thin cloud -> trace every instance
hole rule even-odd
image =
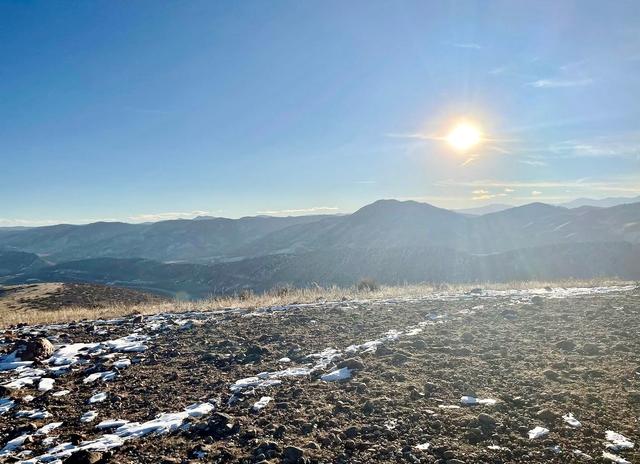
[[[192,219],[198,216],[203,216],[212,214],[208,211],[190,211],[188,212],[175,212],[153,213],[149,213],[130,216],[127,219],[133,222],[154,222],[166,220],[185,219]]]
[[[567,140],[550,145],[549,149],[556,157],[565,158],[598,157],[635,157],[640,155],[640,133],[634,132],[625,134],[613,136],[605,136],[580,139]]]
[[[263,211],[258,211],[257,214],[266,215],[277,215],[298,214],[302,214],[317,213],[331,211],[338,211],[339,209],[338,207],[334,207],[320,206],[321,207],[316,207],[296,209],[273,210]]]
[[[0,227],[33,227],[40,226],[53,225],[62,223],[62,221],[48,220],[34,220],[28,219],[6,218],[0,218]]]
[[[483,48],[480,44],[470,42],[468,43],[453,43],[452,46],[458,48],[479,50]]]
[[[562,181],[501,181],[491,180],[461,181],[447,180],[438,182],[434,185],[442,186],[465,187],[488,190],[498,188],[507,189],[555,189],[588,190],[636,193],[640,193],[640,179],[636,178],[624,178],[617,181],[590,181],[587,179],[582,179]]]
[[[541,79],[527,83],[526,85],[531,87],[538,88],[564,88],[577,87],[589,85],[593,83],[593,79],[589,78],[577,79],[552,79]]]
[[[536,196],[542,195],[542,192],[541,191],[537,191],[535,190],[531,192],[531,195]]]
[[[522,159],[521,159],[517,161],[519,162],[528,165],[538,167],[548,166],[548,163],[540,160]]]

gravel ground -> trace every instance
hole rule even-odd
[[[2,387],[0,406],[12,404],[0,417],[0,449],[15,438],[28,436],[23,444],[3,453],[0,461],[56,462],[172,463],[191,462],[375,462],[478,463],[584,462],[591,456],[591,462],[640,462],[639,448],[607,450],[606,431],[618,432],[637,445],[640,411],[640,294],[628,288],[619,290],[484,292],[382,301],[344,301],[265,309],[165,315],[55,326],[14,328],[5,332],[1,352],[11,353],[16,340],[44,336],[55,345],[104,342],[86,347],[64,371],[50,372],[54,358],[0,372],[0,384],[31,376],[33,384],[19,389]],[[101,420],[116,419],[145,424],[162,413],[181,412],[194,403],[206,409],[195,414],[184,412],[175,425],[132,437],[130,428],[96,429]],[[77,452],[37,459],[55,446],[66,443]],[[41,378],[55,378],[53,389],[40,392]],[[88,381],[91,373],[113,372],[113,378]],[[99,414],[93,422],[80,422],[81,415],[92,410]],[[35,430],[56,421],[63,424],[46,434]],[[88,400],[98,392],[106,392],[106,400],[89,405]],[[104,434],[120,437],[116,446],[105,446]],[[463,405],[462,396],[477,398],[483,404]],[[570,413],[581,425],[570,425],[563,417]],[[530,438],[530,431],[540,426],[543,436]],[[30,411],[35,417],[15,417],[21,411]],[[93,450],[85,445],[96,438],[100,440]],[[136,334],[124,342],[105,342]],[[605,451],[613,453],[607,461],[602,455]],[[117,360],[131,359],[130,367]],[[43,410],[51,416],[37,418]],[[65,389],[69,394],[54,396]]]

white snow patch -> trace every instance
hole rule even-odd
[[[267,388],[272,386],[281,384],[281,380],[275,380],[269,379],[263,380],[258,377],[249,377],[243,379],[237,380],[234,384],[230,386],[230,390],[234,393],[239,393],[246,389],[251,388]]]
[[[47,451],[47,453],[23,462],[23,464],[40,463],[61,463],[63,459],[81,450],[106,451],[123,445],[125,441],[142,437],[152,434],[164,434],[177,430],[188,417],[199,417],[213,410],[214,406],[209,403],[200,403],[192,405],[177,413],[166,413],[159,415],[156,419],[142,423],[127,423],[117,428],[113,434],[107,434],[90,441],[85,441],[76,446],[69,442],[63,443]]]
[[[0,451],[0,457],[10,456],[15,451],[21,447],[32,435],[25,434],[8,441],[6,444]]]
[[[0,398],[0,415],[4,414],[14,407],[15,405],[15,401],[7,397],[3,398]]]
[[[41,378],[38,386],[38,390],[42,392],[47,392],[54,388],[53,387],[55,380],[51,378]]]
[[[96,426],[97,429],[106,429],[117,428],[129,423],[130,421],[122,419],[112,419],[110,420],[106,420],[102,421],[98,424]]]
[[[15,417],[19,418],[21,417],[25,417],[29,419],[44,419],[52,416],[50,413],[43,409],[39,410],[33,409],[35,410],[20,410],[15,413]]]
[[[471,396],[462,396],[460,400],[461,404],[469,406],[482,405],[495,405],[497,401],[494,399],[489,398],[483,399],[478,398]]]
[[[101,402],[106,400],[107,398],[107,393],[103,392],[99,392],[101,393],[94,394],[88,401],[89,405],[90,404]]]
[[[252,407],[253,411],[257,412],[265,408],[273,398],[268,396],[262,396],[259,401],[255,402]]]
[[[563,420],[571,427],[572,427],[576,428],[581,427],[581,423],[576,419],[575,418],[572,413],[568,413],[568,414],[562,416]]]
[[[540,426],[536,426],[536,427],[528,432],[529,439],[535,439],[540,438],[547,435],[549,433],[549,429]]]
[[[31,386],[41,378],[39,377],[23,377],[16,379],[2,385],[4,387],[10,389],[20,389],[26,386]]]
[[[124,358],[118,360],[113,363],[113,367],[119,369],[123,369],[130,366],[132,361],[128,358]]]
[[[415,448],[422,451],[427,450],[431,447],[430,443],[427,442],[413,446]]]
[[[351,377],[351,369],[347,368],[348,367],[343,367],[321,376],[321,380],[328,382],[335,381],[340,381],[348,379]]]
[[[619,451],[628,449],[632,449],[635,445],[629,439],[622,435],[608,429],[605,433],[606,440],[610,443],[606,443],[606,448],[613,451]]]
[[[65,390],[61,390],[53,393],[50,395],[54,397],[59,397],[67,395],[70,393],[70,390]]]
[[[101,380],[106,381],[113,380],[117,375],[115,371],[105,371],[103,372],[99,372],[93,373],[87,376],[82,382],[86,384],[95,382],[97,380]]]
[[[85,413],[81,416],[80,421],[84,423],[92,422],[92,421],[96,419],[98,415],[97,411],[93,410]]]
[[[502,450],[508,451],[509,449],[510,448],[500,446],[498,445],[488,445],[487,448],[494,451],[504,451]]]
[[[54,422],[49,424],[48,424],[38,429],[35,433],[36,436],[46,435],[59,427],[64,423],[62,422]]]
[[[631,462],[617,455],[604,451],[603,451],[602,455],[603,459],[613,462],[617,464],[632,464]]]
[[[7,355],[0,357],[0,371],[12,370],[16,369],[20,367],[24,367],[32,365],[34,361],[22,361],[17,355],[17,350]]]

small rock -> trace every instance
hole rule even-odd
[[[559,380],[560,376],[557,372],[549,369],[543,371],[543,375],[549,379],[552,380],[556,381]]]
[[[240,427],[232,416],[221,412],[214,412],[211,416],[207,424],[206,431],[211,435],[217,438],[222,438],[238,433]]]
[[[484,413],[480,413],[478,417],[478,422],[482,425],[488,427],[493,427],[497,423],[496,419],[492,416],[488,414]]]
[[[560,415],[548,409],[541,409],[535,416],[542,420],[546,423],[551,423],[555,422],[559,419]]]
[[[290,463],[296,463],[300,461],[304,454],[304,450],[293,446],[289,446],[284,449],[283,454],[283,458],[285,462]]]
[[[483,440],[483,434],[481,429],[479,428],[469,428],[466,433],[466,437],[469,442],[473,444],[479,442]]]
[[[66,458],[63,462],[63,464],[97,464],[103,462],[103,453],[97,451],[81,450]]]
[[[543,302],[544,302],[543,298],[537,295],[531,298],[531,303],[537,306],[542,306]]]
[[[585,344],[584,344],[581,350],[582,353],[589,356],[599,355],[601,351],[599,346],[595,344],[591,343],[587,343]]]
[[[629,401],[632,403],[640,405],[640,391],[629,391],[628,393],[629,397]]]
[[[365,367],[364,363],[359,359],[357,358],[350,358],[344,360],[337,364],[337,368],[345,368],[345,367],[352,370],[363,370]]]
[[[563,340],[555,344],[556,347],[564,351],[573,351],[576,347],[576,343],[572,340],[566,339],[568,340]]]
[[[357,427],[353,426],[352,426],[348,428],[347,428],[344,433],[347,438],[354,438],[358,435],[359,431]]]

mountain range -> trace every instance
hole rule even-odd
[[[348,215],[285,217],[251,217],[236,219],[200,217],[194,220],[174,220],[143,224],[112,223],[102,222],[85,225],[61,225],[14,230],[0,229],[0,283],[43,281],[93,282],[144,288],[163,293],[200,297],[210,294],[235,292],[245,288],[265,290],[278,285],[349,285],[366,276],[387,283],[418,282],[454,282],[607,277],[640,279],[640,202],[607,207],[582,206],[574,208],[535,203],[478,216],[444,209],[413,201],[379,200]]]

